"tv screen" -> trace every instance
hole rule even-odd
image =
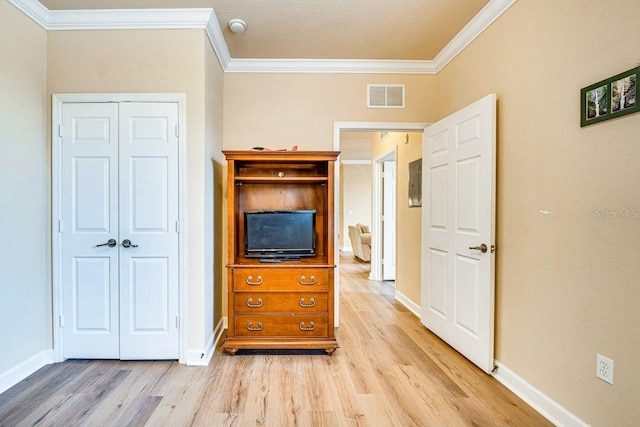
[[[244,211],[245,241],[245,256],[249,257],[270,258],[293,258],[315,255],[315,228],[316,210],[285,210],[281,211],[269,210],[265,211]]]

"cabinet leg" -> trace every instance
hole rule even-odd
[[[238,350],[238,349],[229,348],[225,348],[224,351],[231,356],[234,356]]]
[[[326,352],[328,356],[332,356],[336,349],[334,348],[328,348],[330,349],[325,349],[325,353]]]

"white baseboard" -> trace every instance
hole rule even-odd
[[[213,353],[219,342],[223,336],[224,332],[227,328],[227,317],[225,316],[226,317],[222,317],[216,326],[214,333],[215,339],[211,348],[211,355],[213,355]]]
[[[49,364],[54,363],[54,353],[52,349],[48,349],[40,352],[30,358],[2,373],[0,373],[0,393],[2,393],[29,376],[41,368]]]
[[[189,350],[187,351],[185,364],[191,366],[207,366],[212,358],[214,351],[226,328],[227,318],[225,317],[220,319],[208,341],[204,350]]]
[[[195,349],[191,349],[186,352],[185,364],[189,366],[207,366],[206,355],[206,351],[203,349],[199,350]]]
[[[415,303],[403,294],[396,289],[395,295],[395,299],[401,303],[403,305],[410,311],[419,318],[420,318],[421,309],[420,306]]]
[[[588,427],[589,425],[564,408],[552,399],[534,387],[504,365],[496,361],[497,370],[493,375],[497,380],[546,418],[557,426],[562,427]]]

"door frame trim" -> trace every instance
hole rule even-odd
[[[391,159],[397,163],[397,146],[379,155],[372,161],[373,165],[373,190],[372,199],[371,258],[370,272],[369,279],[375,281],[383,281],[383,263],[382,265],[383,253],[382,242],[384,238],[381,238],[383,230],[383,207],[382,207],[384,188],[383,187],[383,164]],[[395,202],[397,207],[397,198]]]
[[[63,356],[62,320],[62,237],[60,231],[62,216],[62,147],[59,127],[62,123],[63,107],[65,103],[153,102],[162,103],[178,103],[178,108],[178,206],[178,218],[180,226],[178,241],[178,285],[179,299],[178,314],[180,319],[179,338],[179,363],[186,363],[186,339],[188,326],[186,292],[187,274],[185,264],[187,245],[186,184],[186,93],[104,93],[54,94],[52,96],[51,147],[51,183],[52,187],[51,204],[52,290],[52,317],[54,362],[61,362],[65,360]]]

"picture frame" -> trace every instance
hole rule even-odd
[[[421,172],[422,166],[422,159],[418,159],[413,161],[409,163],[409,186],[408,190],[409,194],[409,207],[422,207],[422,176]]]
[[[640,68],[634,68],[629,70],[588,86],[581,89],[581,114],[580,125],[582,127],[623,116],[640,111],[640,104],[637,99],[637,88],[636,84],[640,73]]]

